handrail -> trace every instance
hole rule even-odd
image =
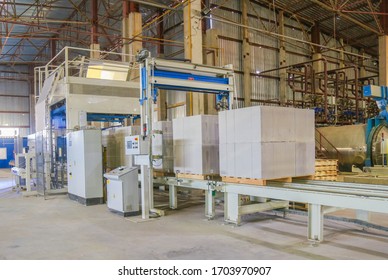
[[[318,144],[319,144],[319,148],[322,152],[322,147],[328,154],[329,152],[329,150],[325,147],[322,144],[322,139],[323,141],[324,139],[331,149],[333,149],[336,153],[336,158],[338,159],[342,156],[341,152],[327,139],[317,128],[315,130],[316,134],[315,139]],[[317,140],[317,133],[319,137]]]

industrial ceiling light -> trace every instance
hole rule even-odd
[[[206,16],[210,14],[211,10],[209,7],[205,7],[201,12],[202,17],[203,16]]]

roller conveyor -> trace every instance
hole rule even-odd
[[[218,181],[206,180],[199,180],[170,177],[159,177],[154,180],[154,183],[165,185],[169,185],[170,197],[170,208],[177,208],[177,187],[200,189],[205,190],[205,198],[206,202],[205,215],[209,218],[214,217],[214,197],[213,192],[217,191],[224,193],[225,210],[224,208],[225,221],[232,223],[239,224],[241,220],[241,215],[275,209],[288,207],[288,201],[300,202],[309,204],[308,213],[308,237],[310,240],[323,241],[323,216],[331,211],[345,208],[352,209],[383,213],[388,213],[388,187],[380,185],[354,184],[350,183],[306,180],[296,180],[292,183],[286,183],[274,181],[268,181],[266,186],[259,186],[244,184],[227,183]],[[241,205],[240,195],[246,195],[274,200],[270,202],[247,205]]]

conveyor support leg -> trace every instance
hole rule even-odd
[[[206,190],[205,193],[205,216],[209,219],[213,219],[215,216],[215,200],[213,194],[213,190]]]
[[[323,241],[323,223],[324,215],[322,210],[322,205],[316,204],[309,204],[308,213],[308,238],[309,240],[318,241]]]
[[[239,225],[241,222],[241,217],[239,213],[239,208],[241,204],[240,195],[235,193],[225,192],[224,195],[224,218],[226,222],[235,223],[233,224]]]
[[[178,207],[177,191],[177,187],[173,185],[169,185],[169,205],[170,209],[177,209]]]

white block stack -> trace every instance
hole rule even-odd
[[[153,163],[153,168],[158,171],[169,172],[173,172],[174,167],[173,162],[174,162],[173,145],[173,136],[172,121],[159,121],[152,124],[153,125],[154,136],[152,140],[152,151],[153,155],[161,156],[161,159],[155,159]]]
[[[315,171],[314,168],[315,154],[314,111],[310,110],[280,107],[261,106],[257,106],[227,111],[223,111],[219,113],[220,155],[220,175],[225,176],[258,179],[273,179],[277,178],[313,175]]]
[[[199,174],[203,175],[210,174],[219,174],[219,157],[218,116],[206,115],[196,115],[196,116],[174,119],[173,124],[174,152],[174,171],[177,172],[191,174]]]

